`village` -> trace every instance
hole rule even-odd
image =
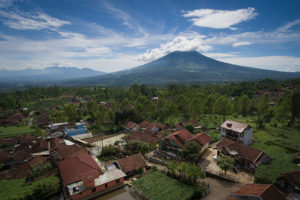
[[[280,175],[277,179],[276,186],[272,184],[255,184],[253,173],[258,166],[271,161],[270,157],[265,153],[249,146],[252,142],[253,128],[246,124],[230,120],[226,120],[219,128],[220,139],[213,143],[210,136],[203,132],[192,134],[202,127],[196,120],[179,122],[171,129],[163,124],[144,121],[140,124],[130,121],[124,124],[124,131],[117,133],[99,136],[93,136],[86,127],[86,122],[82,121],[71,125],[67,122],[49,124],[48,134],[38,138],[32,134],[0,139],[0,145],[10,150],[1,150],[0,155],[2,169],[0,173],[1,179],[16,179],[25,178],[30,181],[39,176],[47,177],[54,175],[59,177],[61,190],[65,199],[92,199],[120,188],[126,185],[135,188],[137,198],[147,198],[147,194],[134,184],[148,174],[155,173],[162,171],[172,178],[179,179],[176,174],[185,171],[177,167],[182,163],[189,162],[196,166],[196,173],[187,175],[192,179],[192,184],[199,188],[200,194],[195,192],[188,198],[221,199],[240,199],[253,197],[266,200],[277,199],[299,199],[300,170]],[[228,188],[222,187],[222,194],[214,194],[214,182],[225,182],[234,186]],[[201,172],[215,181],[210,183],[205,181],[205,175],[201,175]],[[142,147],[145,142],[149,147]]]
[[[224,104],[224,99],[221,95],[212,105],[207,104],[212,101],[211,97],[202,96],[207,102],[204,110],[194,106],[195,100],[190,101],[177,90],[178,95],[174,97],[175,91],[163,92],[172,97],[172,101],[158,92],[142,86],[137,86],[135,95],[130,88],[128,91],[98,88],[90,89],[63,89],[70,92],[56,92],[59,88],[44,89],[36,93],[38,97],[45,91],[43,98],[32,99],[34,91],[28,95],[29,99],[22,103],[23,107],[13,105],[12,109],[8,109],[11,102],[7,101],[6,107],[0,108],[0,179],[0,194],[2,199],[90,199],[103,200],[112,198],[133,200],[138,199],[196,199],[215,200],[250,199],[277,200],[285,199],[294,200],[300,197],[300,173],[299,132],[294,128],[286,127],[286,121],[277,124],[267,119],[271,116],[267,114],[261,123],[249,113],[251,108],[246,108],[246,115],[242,107],[245,95],[240,98],[226,98],[226,106],[232,106],[231,114],[222,114],[218,105]],[[259,112],[261,104],[266,107],[262,112],[267,113],[279,106],[283,95],[289,98],[292,91],[286,91],[268,99],[268,91],[264,94],[260,91],[246,106],[256,105]],[[103,99],[113,99],[122,93],[126,95],[130,94],[129,99],[120,97],[121,101],[103,101]],[[234,111],[236,104],[238,109]]]

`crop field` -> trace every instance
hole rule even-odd
[[[13,136],[21,135],[30,134],[34,132],[35,131],[28,126],[14,126],[6,127],[0,126],[0,138],[15,137]]]
[[[189,199],[193,196],[194,192],[194,188],[193,187],[180,182],[178,180],[174,179],[171,178],[164,174],[164,173],[158,171],[150,174],[148,174],[134,182],[133,183],[134,188],[136,189],[149,200],[162,200],[160,199],[169,200],[185,200]]]

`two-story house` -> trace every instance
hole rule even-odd
[[[245,145],[250,145],[252,142],[253,128],[247,124],[237,122],[230,120],[226,120],[221,126],[220,128],[221,132],[221,137],[227,137],[229,138]]]

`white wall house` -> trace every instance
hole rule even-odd
[[[245,145],[250,145],[252,142],[253,128],[247,124],[245,124],[237,122],[230,120],[226,120],[221,126],[220,128],[221,132],[221,137],[225,137],[225,136],[231,139],[241,143]]]

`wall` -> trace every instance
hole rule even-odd
[[[107,138],[106,138],[102,140],[97,141],[92,143],[92,145],[102,148],[103,147],[111,145],[115,145],[113,144],[117,141],[123,140],[122,139],[125,135],[126,134],[122,134],[114,136]]]
[[[244,131],[244,133],[243,144],[248,146],[249,145],[253,142],[252,141],[253,129],[251,128],[247,129]]]
[[[108,183],[107,184],[107,188],[105,188],[105,184],[98,186],[97,186],[95,191],[93,193],[92,188],[91,188],[80,193],[78,193],[72,196],[72,200],[77,200],[82,199],[88,197],[88,196],[96,193],[97,192],[104,191],[102,190],[108,189],[117,185],[120,185],[123,184],[124,180],[124,178],[121,178],[118,184],[116,182],[116,180],[112,181]]]

